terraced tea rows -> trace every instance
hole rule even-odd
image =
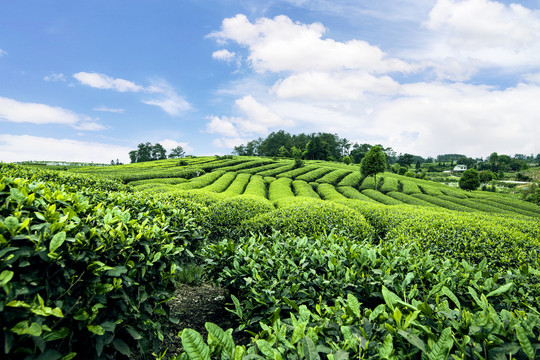
[[[380,174],[376,191],[373,177],[363,178],[357,167],[331,163],[307,162],[305,166],[296,168],[292,161],[240,157],[240,158],[213,160],[209,157],[198,161],[192,160],[182,172],[192,174],[196,167],[200,168],[201,174],[192,178],[179,180],[168,179],[156,179],[154,183],[160,192],[172,192],[195,189],[212,193],[218,193],[226,197],[248,194],[259,196],[272,201],[283,198],[299,196],[318,198],[330,201],[339,200],[344,198],[375,202],[387,205],[396,205],[405,204],[428,207],[437,207],[456,211],[512,214],[540,217],[538,206],[528,204],[497,194],[474,192],[467,192],[436,183],[389,173]],[[136,190],[152,191],[152,179],[131,182]],[[173,171],[164,165],[149,167],[153,169],[162,168],[165,174],[172,175]],[[135,174],[129,175],[123,174],[122,179],[134,179],[140,176]],[[133,166],[129,166],[126,171],[130,172]]]

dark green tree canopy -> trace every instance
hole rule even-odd
[[[182,147],[181,146],[177,146],[171,150],[171,152],[168,157],[171,158],[181,158],[185,156],[185,153]]]
[[[144,143],[140,143],[136,150],[129,151],[129,155],[131,163],[135,163],[142,162],[165,159],[167,158],[166,151],[161,144],[157,143],[153,145],[149,142]]]
[[[381,146],[378,145],[371,148],[366,154],[363,158],[360,165],[360,171],[363,177],[374,176],[375,183],[377,187],[376,177],[377,173],[381,173],[385,171],[386,167],[386,155]]]
[[[464,190],[468,190],[470,191],[475,190],[480,186],[480,182],[479,173],[477,170],[473,169],[469,169],[465,171],[464,171],[458,183],[460,188]]]

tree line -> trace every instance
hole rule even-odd
[[[340,138],[337,134],[323,133],[299,134],[293,135],[283,130],[271,133],[265,138],[260,137],[238,146],[234,147],[233,154],[243,156],[284,157],[298,158],[308,160],[320,160],[359,164],[373,146],[379,146],[384,153],[388,169],[394,164],[398,164],[400,168],[408,169],[414,165],[418,171],[423,163],[428,171],[441,171],[445,167],[450,169],[457,164],[465,165],[469,168],[474,168],[480,171],[489,170],[493,172],[508,171],[518,171],[526,169],[529,164],[540,165],[540,154],[530,155],[516,154],[512,156],[493,153],[486,159],[478,158],[471,158],[461,154],[445,154],[424,158],[420,156],[407,153],[398,155],[391,147],[385,147],[379,144],[377,145],[353,143],[345,138]]]
[[[136,149],[129,152],[129,155],[131,163],[145,162],[147,161],[160,160],[170,158],[181,158],[185,156],[185,152],[181,146],[178,146],[172,149],[168,156],[166,150],[160,143],[153,144],[147,141],[146,143],[140,143]]]

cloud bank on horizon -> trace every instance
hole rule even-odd
[[[359,143],[380,143],[399,152],[430,156],[447,153],[459,153],[475,157],[484,157],[495,151],[506,154],[538,154],[540,127],[540,10],[526,1],[454,0],[404,0],[399,2],[363,4],[348,0],[328,1],[274,0],[261,9],[255,1],[215,1],[213,11],[189,0],[182,15],[192,20],[184,23],[175,17],[176,5],[172,1],[155,10],[154,20],[139,33],[128,33],[116,23],[103,21],[104,33],[94,34],[86,49],[72,53],[65,47],[86,27],[93,28],[99,20],[85,20],[74,36],[67,31],[77,20],[77,6],[68,7],[63,22],[55,18],[36,27],[33,36],[0,34],[0,152],[0,161],[59,160],[108,162],[113,158],[128,162],[127,152],[141,142],[159,142],[169,149],[181,145],[194,155],[228,153],[237,145],[281,129],[293,133],[330,132]],[[50,37],[52,49],[40,49],[34,41],[41,36]],[[133,12],[144,15],[150,10],[141,2],[135,2]],[[110,5],[104,11],[111,16],[123,9]],[[33,44],[44,54],[31,58]],[[64,40],[61,54],[52,43]],[[13,21],[12,33],[22,32]],[[17,6],[1,4],[0,10]],[[15,42],[27,44],[24,51]],[[164,39],[174,33],[173,40]]]

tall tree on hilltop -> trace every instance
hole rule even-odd
[[[171,158],[181,158],[185,156],[185,153],[182,147],[181,146],[177,146],[171,150],[171,152],[168,157]]]
[[[360,165],[360,171],[363,178],[370,176],[374,176],[375,190],[377,190],[377,184],[376,177],[377,173],[381,173],[385,171],[386,167],[386,156],[381,146],[378,145],[371,148],[366,154],[363,158]]]

